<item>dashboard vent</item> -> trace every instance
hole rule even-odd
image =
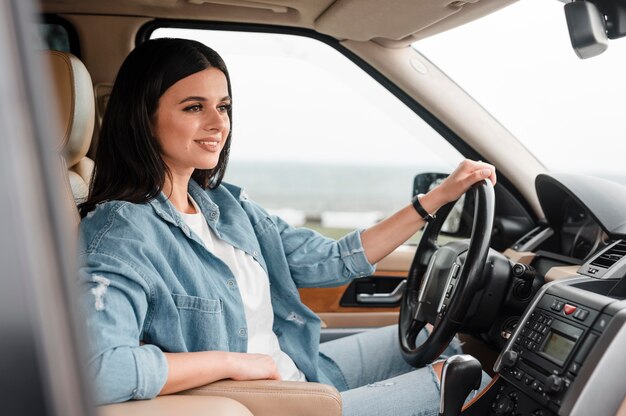
[[[533,247],[526,247],[527,244],[537,237],[543,232],[547,230],[545,229],[547,228],[539,226],[530,231],[514,243],[513,248],[515,250],[521,251],[529,249]],[[548,237],[553,233],[549,233]],[[541,240],[544,241],[543,237]],[[535,245],[537,244],[532,244]]]
[[[592,261],[590,265],[607,269],[621,259],[626,255],[626,241],[620,241],[614,245],[604,252],[602,254]]]
[[[542,229],[541,227],[536,227],[536,228],[532,230],[519,239],[515,244],[515,246],[520,247],[527,243],[529,241],[540,233]]]

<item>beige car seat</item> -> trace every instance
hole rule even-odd
[[[50,65],[52,80],[56,90],[54,96],[58,113],[58,149],[62,155],[65,163],[69,182],[74,201],[76,205],[86,199],[89,189],[89,183],[93,172],[94,162],[86,156],[89,149],[94,126],[95,110],[93,88],[91,78],[84,64],[77,58],[71,54],[57,51],[46,51]]]

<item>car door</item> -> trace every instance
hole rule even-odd
[[[0,209],[0,350],[0,414],[49,415],[90,415],[89,397],[76,357],[80,356],[74,341],[78,338],[72,326],[71,296],[65,278],[73,275],[72,260],[75,256],[70,221],[65,214],[59,160],[48,133],[55,130],[51,129],[48,84],[43,76],[41,57],[36,53],[32,35],[33,5],[29,0],[2,1],[0,8],[0,122],[3,132],[0,136],[0,189],[4,197]]]

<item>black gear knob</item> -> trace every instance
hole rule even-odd
[[[445,361],[442,372],[440,408],[439,416],[457,416],[461,413],[462,407],[469,393],[473,390],[477,390],[480,386],[482,375],[482,367],[479,361],[470,355],[465,354],[452,356]]]

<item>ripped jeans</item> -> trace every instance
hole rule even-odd
[[[439,412],[439,382],[431,365],[416,369],[407,364],[401,356],[398,335],[397,324],[320,344],[321,362],[321,382],[333,385],[341,392],[344,416],[437,416]],[[440,358],[446,358],[451,355],[463,353],[459,342],[455,337]],[[427,334],[425,329],[418,335],[417,344],[423,343]],[[481,388],[485,387],[490,382],[490,378],[484,371]],[[340,371],[328,371],[333,364]]]

